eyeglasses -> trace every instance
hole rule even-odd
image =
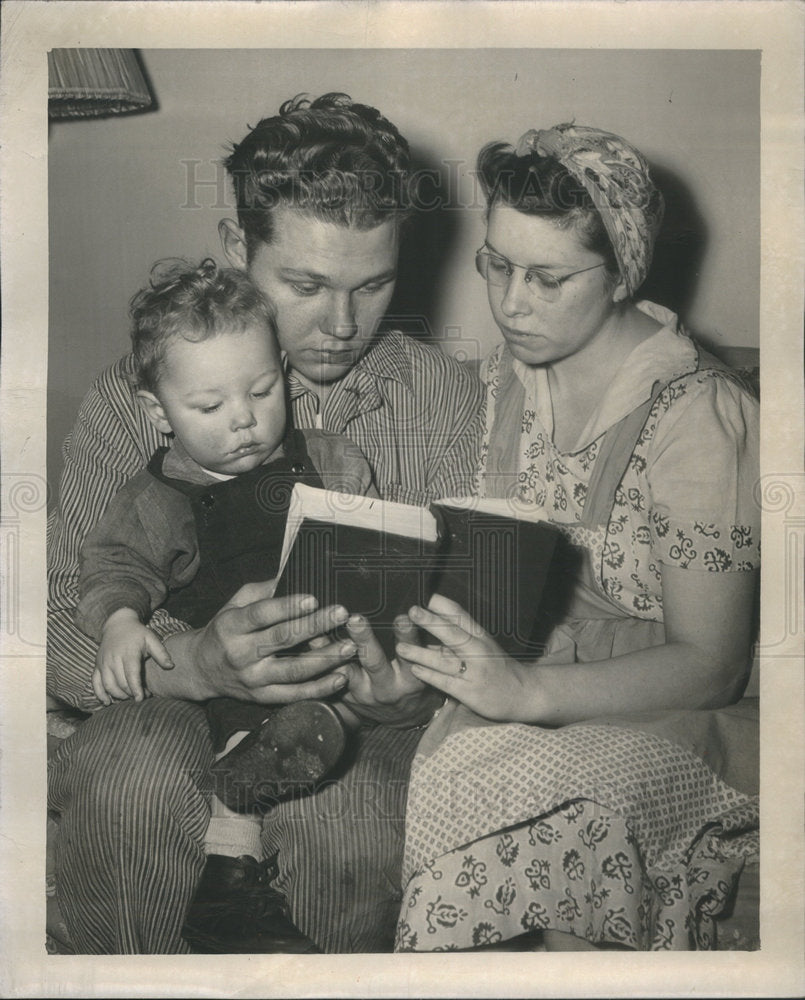
[[[554,301],[559,298],[562,284],[575,275],[605,266],[604,262],[558,276],[536,267],[516,264],[482,246],[476,253],[476,267],[480,275],[491,285],[504,287],[508,285],[515,268],[525,270],[525,285],[532,294],[546,301]]]

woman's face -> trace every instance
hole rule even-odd
[[[496,204],[489,213],[486,241],[487,248],[517,265],[506,285],[487,284],[488,296],[493,315],[513,355],[527,365],[551,364],[581,352],[595,341],[613,312],[615,290],[607,279],[605,267],[598,267],[575,275],[562,283],[556,301],[546,301],[539,297],[536,278],[527,284],[525,267],[538,267],[559,278],[570,273],[602,263],[602,258],[582,245],[573,229],[562,230],[544,218],[526,215],[505,204]]]

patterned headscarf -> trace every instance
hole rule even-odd
[[[516,153],[520,157],[534,153],[546,157],[552,157],[565,167],[574,179],[586,189],[602,218],[629,293],[633,294],[645,279],[650,267],[655,239],[662,220],[664,206],[661,193],[654,187],[646,160],[640,152],[619,136],[598,129],[563,123],[548,130],[529,130],[517,142]]]

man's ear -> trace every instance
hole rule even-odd
[[[163,407],[159,400],[152,392],[145,390],[137,390],[136,395],[139,404],[142,408],[149,420],[157,430],[164,434],[168,434],[172,433],[172,429],[166,415]]]
[[[247,270],[247,251],[244,233],[240,226],[232,219],[222,219],[219,224],[218,229],[224,253],[231,266],[242,271]]]

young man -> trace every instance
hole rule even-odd
[[[313,609],[303,596],[272,600],[265,585],[244,587],[204,628],[194,630],[158,611],[149,624],[164,641],[176,667],[168,673],[148,663],[146,681],[154,697],[143,702],[124,701],[96,713],[57,751],[51,774],[51,806],[62,814],[58,875],[60,903],[78,953],[163,953],[187,951],[180,928],[202,871],[211,753],[201,701],[220,696],[276,704],[331,695],[344,683],[331,669],[358,653],[373,679],[378,727],[364,731],[352,766],[339,782],[271,810],[263,827],[267,855],[279,851],[279,873],[272,886],[286,895],[294,923],[323,951],[389,950],[397,913],[407,774],[419,733],[393,727],[427,721],[435,705],[404,665],[387,663],[365,622],[350,622],[351,643],[326,643],[298,656],[277,656],[300,642],[321,635],[343,620],[343,609]],[[291,411],[296,427],[318,427],[351,437],[366,455],[382,497],[414,503],[468,491],[479,445],[481,386],[468,372],[439,352],[379,326],[393,292],[401,225],[408,211],[408,144],[382,115],[339,94],[311,102],[295,99],[253,129],[226,162],[237,194],[238,219],[221,222],[223,248],[231,265],[247,270],[275,307],[279,342],[286,355]],[[91,684],[96,648],[73,624],[80,545],[122,484],[143,467],[164,439],[139,411],[131,385],[130,355],[102,374],[88,395],[67,444],[59,505],[49,529],[50,574],[48,668],[50,693],[88,711],[98,707]],[[233,874],[235,885],[250,882],[249,866]]]

